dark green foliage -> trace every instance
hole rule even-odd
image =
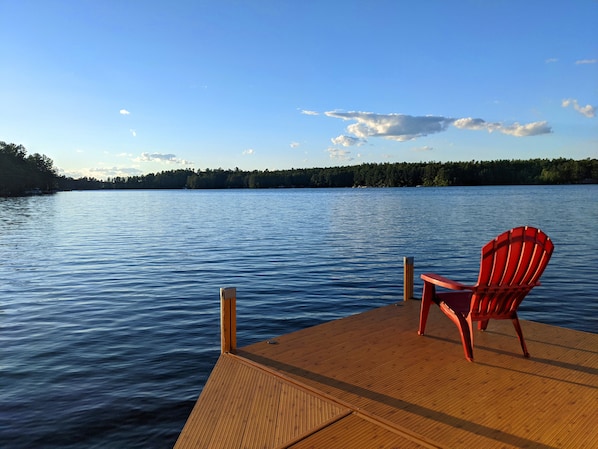
[[[199,170],[188,178],[186,187],[193,189],[247,188],[360,187],[443,186],[510,185],[598,183],[598,159],[578,160],[564,159],[548,160],[543,158],[525,161],[519,160],[452,162],[443,163],[437,162],[367,164],[355,166],[324,168],[253,171],[249,172],[225,170]]]
[[[29,156],[26,155],[26,150],[22,145],[10,144],[0,141],[0,196],[12,196],[21,195],[31,192],[50,192],[55,190],[57,186],[56,182],[57,176],[52,160],[46,156],[36,153]]]

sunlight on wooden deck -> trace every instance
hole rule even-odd
[[[278,337],[275,344],[261,342],[221,356],[174,448],[348,448],[434,447],[457,448],[568,448],[597,447],[598,438],[598,335],[526,321],[521,322],[532,358],[524,359],[511,321],[491,321],[487,331],[474,333],[474,363],[466,362],[456,327],[435,308],[430,312],[426,336],[417,336],[419,301],[406,301]]]

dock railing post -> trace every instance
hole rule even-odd
[[[404,298],[404,302],[410,299],[413,299],[414,277],[414,257],[404,257],[404,290],[403,294]]]
[[[221,353],[236,353],[236,288],[232,287],[220,288],[221,318]]]

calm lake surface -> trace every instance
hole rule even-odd
[[[466,282],[476,282],[480,247],[503,231],[522,224],[541,228],[555,241],[555,252],[542,280],[543,286],[534,290],[520,308],[522,318],[594,333],[598,330],[598,185],[445,188],[187,191],[132,191],[64,192],[52,196],[0,199],[0,446],[4,448],[172,448],[219,354],[219,287],[237,286],[239,347],[333,319],[402,300],[402,257],[415,257],[416,296],[421,294],[420,272],[433,271]]]

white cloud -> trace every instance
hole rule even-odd
[[[130,115],[130,112],[129,111],[125,109],[122,109],[118,112],[122,115]]]
[[[552,133],[551,127],[544,121],[530,123],[522,125],[516,122],[511,125],[505,125],[498,123],[486,122],[482,119],[462,118],[454,121],[453,125],[459,129],[480,130],[486,130],[489,132],[497,131],[501,133],[518,137],[523,137]]]
[[[193,162],[178,158],[174,154],[152,153],[143,152],[140,156],[134,159],[134,161],[141,162],[157,162],[169,164],[188,165],[192,165]]]
[[[300,143],[298,142],[291,142],[290,145],[291,148],[296,148],[300,146]]]
[[[447,130],[451,124],[460,129],[495,131],[518,137],[530,136],[551,133],[551,128],[545,121],[523,124],[515,123],[511,125],[506,125],[499,123],[488,122],[478,118],[462,118],[458,119],[440,116],[414,116],[402,114],[379,114],[367,112],[343,112],[332,111],[324,112],[326,116],[357,122],[347,126],[347,131],[356,137],[356,141],[365,142],[368,137],[378,137],[398,141],[407,141]],[[334,143],[343,144],[349,142],[346,136],[340,136],[332,140]]]
[[[351,136],[341,135],[339,136],[331,139],[332,143],[336,145],[340,145],[346,147],[358,145],[358,146],[363,144],[364,143],[364,139],[357,138]]]
[[[459,129],[480,130],[487,130],[491,132],[498,128],[501,125],[485,122],[484,120],[477,118],[476,119],[469,117],[471,118],[463,118],[454,120],[453,125]]]
[[[522,125],[516,122],[512,125],[506,126],[501,125],[497,128],[501,133],[518,137],[523,137],[547,134],[551,133],[552,131],[551,127],[547,123],[546,121],[540,121],[538,122],[534,122]]]
[[[310,115],[314,116],[319,115],[319,113],[315,111],[307,110],[300,110],[302,114],[306,115]]]
[[[582,64],[594,64],[598,63],[598,59],[585,59],[581,60],[578,60],[574,63],[579,65]]]
[[[591,118],[595,116],[596,112],[596,107],[589,104],[585,106],[580,106],[576,99],[564,99],[562,102],[562,107],[567,107],[571,106],[577,111],[586,117]]]
[[[328,151],[330,159],[335,159],[345,161],[352,161],[354,157],[351,157],[351,152],[347,150],[336,148],[328,148],[327,153]]]
[[[136,130],[132,129],[129,130],[132,136],[135,137],[137,136]]]
[[[254,149],[247,149],[242,152],[243,155],[253,155],[255,153]]]
[[[356,121],[357,122],[347,127],[347,131],[359,138],[364,139],[368,137],[381,137],[392,140],[403,141],[407,141],[430,134],[446,130],[449,125],[453,120],[444,117],[430,116],[423,116],[419,117],[401,114],[380,114],[365,112],[341,112],[331,111],[325,113],[326,116]]]
[[[549,58],[545,60],[545,63],[554,63],[558,62],[558,59],[556,58]]]

